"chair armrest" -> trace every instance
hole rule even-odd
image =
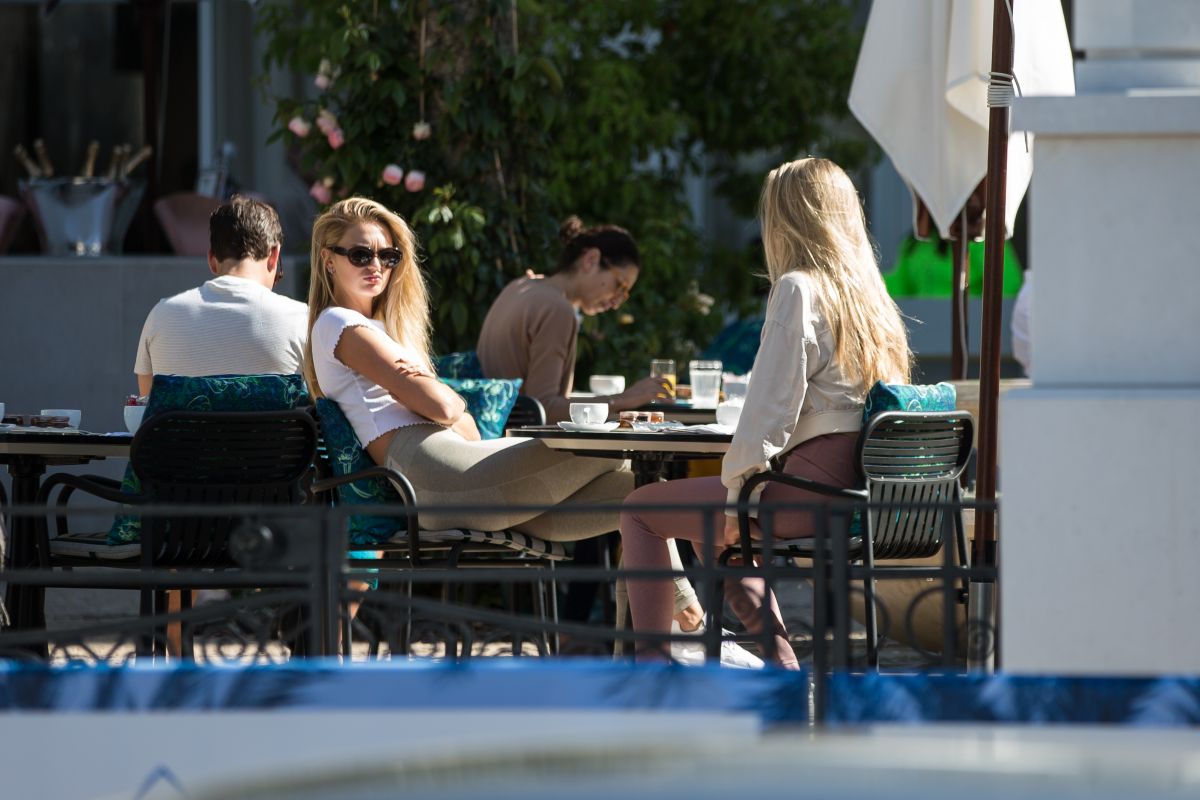
[[[47,478],[40,487],[37,500],[40,505],[47,504],[52,490],[58,486],[64,486],[63,495],[68,496],[76,490],[85,492],[99,498],[123,504],[131,504],[146,503],[144,495],[121,492],[121,482],[103,476],[93,475],[74,475],[62,473],[55,473]]]
[[[749,502],[751,494],[758,485],[770,482],[775,482],[845,500],[868,501],[870,496],[866,490],[833,486],[799,476],[777,471],[765,471],[750,476],[739,490],[737,515],[739,530],[739,542],[744,563],[751,563],[753,543],[750,533]]]
[[[56,488],[63,487],[55,500],[55,526],[57,535],[61,536],[69,533],[66,515],[64,511],[72,494],[78,490],[102,499],[126,505],[144,504],[149,500],[145,496],[121,491],[121,482],[107,477],[95,475],[86,475],[82,476],[62,473],[54,473],[45,480],[39,489],[36,501],[37,505],[46,507],[49,513],[51,495]],[[43,566],[48,565],[49,551],[49,533],[44,518],[38,526],[37,545]]]
[[[419,559],[419,523],[416,506],[416,496],[415,489],[405,475],[391,468],[376,465],[339,476],[334,476],[313,481],[310,485],[310,491],[315,494],[330,492],[337,487],[362,479],[377,477],[385,478],[393,485],[400,497],[405,514],[409,545],[409,557],[415,565]]]

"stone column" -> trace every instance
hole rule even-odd
[[[1187,0],[1091,0],[1075,5],[1073,45],[1088,57],[1077,65],[1077,97],[1022,99],[1014,107],[1014,129],[1036,133],[1035,168],[1029,210],[1031,261],[1037,265],[1032,304],[1033,352],[1032,388],[1007,393],[1001,401],[1001,596],[1003,668],[1015,672],[1140,674],[1200,671],[1200,637],[1194,634],[1200,604],[1200,250],[1200,4]]]

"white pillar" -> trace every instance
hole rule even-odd
[[[1014,128],[1036,133],[1035,170],[1029,208],[1031,261],[1038,265],[1032,305],[1033,388],[1008,392],[1000,404],[1002,666],[1012,672],[1143,674],[1200,672],[1200,638],[1194,635],[1195,615],[1200,606],[1200,512],[1200,209],[1196,189],[1200,182],[1200,4],[1185,0],[1091,0],[1075,5],[1075,48],[1087,50],[1088,60],[1079,64],[1079,97],[1020,99],[1014,109]]]

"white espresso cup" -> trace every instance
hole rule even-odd
[[[79,428],[81,421],[81,410],[77,409],[57,409],[52,408],[48,409],[41,409],[40,416],[56,416],[68,418],[68,424],[70,428]]]
[[[584,402],[572,402],[569,407],[569,413],[571,421],[576,424],[586,425],[591,424],[601,424],[607,421],[610,406],[606,403]]]

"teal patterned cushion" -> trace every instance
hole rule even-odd
[[[864,406],[863,415],[864,425],[875,414],[892,411],[927,412],[954,411],[956,406],[956,389],[952,384],[945,382],[929,385],[889,384],[878,380],[868,392]],[[856,510],[850,520],[850,536],[862,536],[864,532],[862,516],[860,511]]]
[[[864,406],[863,415],[864,423],[877,413],[889,411],[930,412],[953,411],[956,406],[956,389],[952,384],[945,382],[929,385],[888,384],[878,380],[868,392]]]
[[[479,379],[484,378],[480,362],[475,351],[464,351],[449,354],[435,358],[434,363],[435,370],[439,376],[448,378],[463,379]]]
[[[468,411],[474,418],[482,439],[494,439],[503,436],[504,426],[515,403],[522,383],[522,379],[459,379],[443,377],[439,379],[452,388],[466,400]]]
[[[322,437],[333,473],[340,477],[374,465],[362,446],[350,423],[336,402],[325,398],[317,398],[316,409],[321,427]],[[401,499],[390,482],[382,477],[369,477],[338,486],[337,491],[340,505],[358,505],[400,504]],[[354,515],[349,518],[349,541],[354,546],[374,545],[387,541],[397,532],[407,530],[406,520],[402,517],[387,517]]]
[[[309,405],[312,401],[302,377],[298,375],[263,374],[196,377],[169,375],[155,375],[144,418],[148,419],[161,412],[177,410],[204,411],[263,411],[292,409]],[[109,530],[107,540],[111,546],[140,541],[140,518],[119,515]],[[126,469],[121,488],[124,493],[141,494],[140,483],[130,464]]]

